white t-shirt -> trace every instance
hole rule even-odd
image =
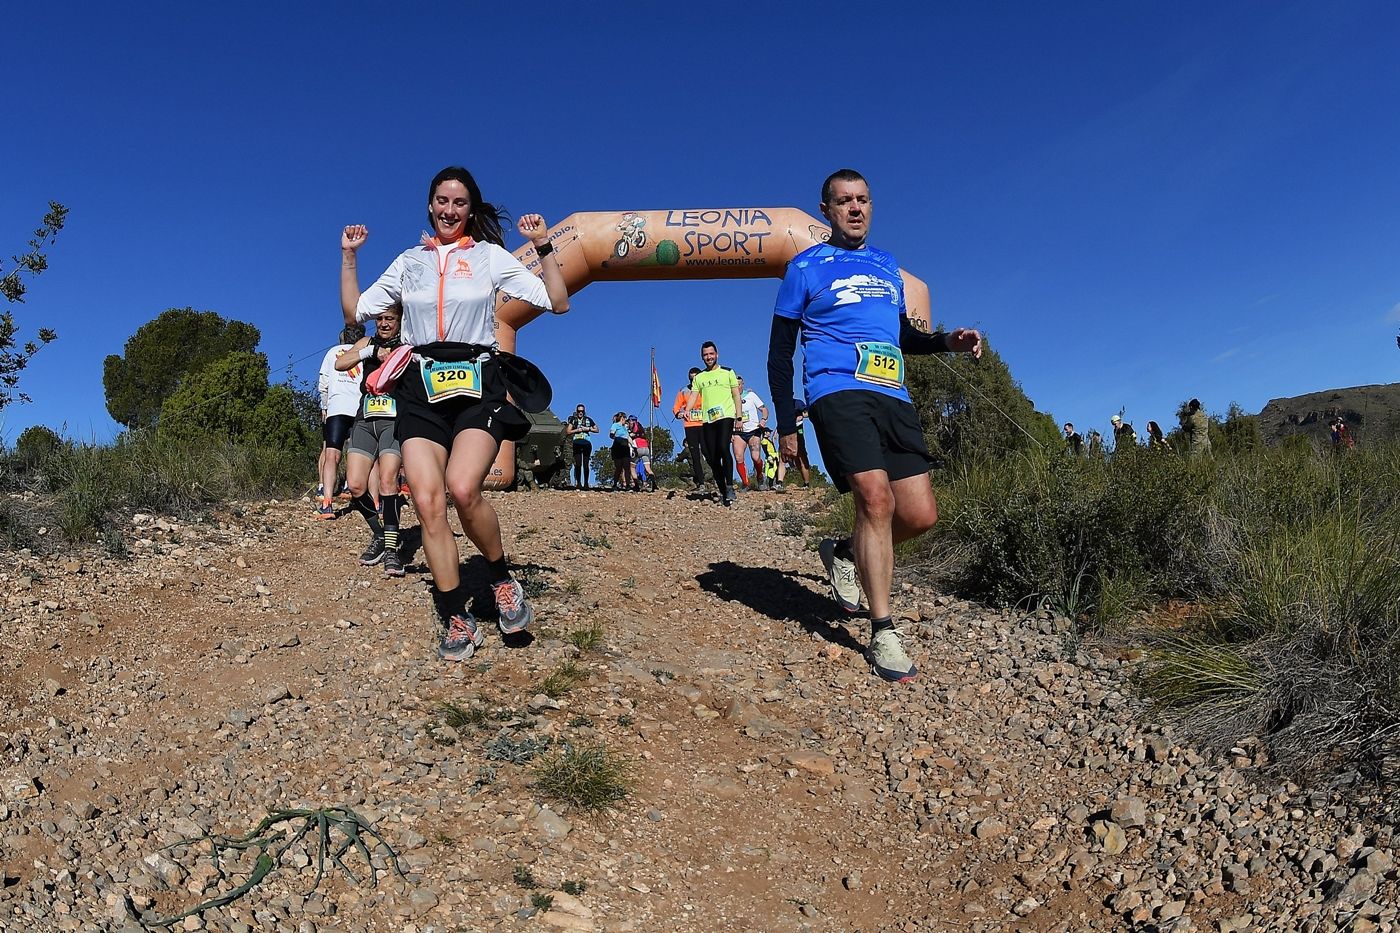
[[[318,384],[322,410],[330,417],[341,415],[355,416],[359,410],[362,394],[362,364],[358,363],[349,371],[336,371],[335,364],[337,357],[352,345],[342,344],[328,350],[319,369]]]
[[[741,397],[743,424],[742,430],[746,432],[754,431],[759,427],[760,417],[760,409],[764,407],[764,403],[758,395],[752,390],[746,390]]]
[[[445,246],[432,240],[400,254],[378,280],[362,294],[357,305],[356,318],[365,322],[395,304],[403,308],[402,333],[404,343],[415,345],[443,341],[496,346],[495,313],[497,291],[546,310],[552,309],[547,290],[539,277],[529,272],[512,254],[496,244],[465,240]]]

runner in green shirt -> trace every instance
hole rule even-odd
[[[730,477],[733,466],[731,443],[735,418],[740,406],[739,380],[733,370],[719,365],[717,348],[713,342],[707,341],[701,346],[701,357],[706,369],[694,376],[693,387],[701,396],[701,413],[704,423],[701,429],[701,445],[704,456],[711,469],[723,505],[730,506],[736,496],[730,485]]]

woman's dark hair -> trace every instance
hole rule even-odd
[[[509,220],[509,216],[503,209],[484,200],[479,187],[468,170],[459,166],[450,166],[437,173],[430,184],[428,199],[429,208],[428,213],[429,230],[435,230],[431,205],[437,189],[444,182],[450,180],[458,181],[466,188],[470,202],[470,211],[465,229],[467,234],[477,241],[489,242],[503,247],[502,219]]]
[[[340,333],[340,342],[346,344],[352,344],[365,337],[366,331],[363,324],[354,324],[345,326]]]

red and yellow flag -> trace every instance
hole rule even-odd
[[[653,350],[651,369],[651,403],[653,408],[660,407],[662,396],[662,389],[654,357],[654,352]]]

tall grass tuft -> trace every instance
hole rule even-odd
[[[44,524],[55,525],[69,542],[88,542],[107,537],[112,515],[120,509],[152,511],[188,517],[221,502],[272,495],[287,495],[299,490],[313,473],[315,451],[293,450],[235,442],[215,437],[176,439],[153,432],[130,432],[105,445],[71,442],[31,444],[0,459],[0,475],[12,481],[8,487],[30,493],[23,518],[11,507],[0,521],[0,533],[8,537],[22,527]]]
[[[1298,445],[1256,449],[1194,461],[1154,451],[1132,450],[1107,458],[1076,458],[1032,451],[938,476],[941,519],[934,532],[914,543],[911,553],[962,594],[1004,605],[1052,605],[1076,619],[1081,629],[1115,628],[1154,644],[1140,686],[1209,739],[1231,744],[1250,734],[1264,736],[1282,764],[1304,770],[1377,753],[1386,736],[1400,733],[1400,442],[1333,454]],[[1169,601],[1194,606],[1190,620],[1164,635],[1137,625],[1141,611]]]

